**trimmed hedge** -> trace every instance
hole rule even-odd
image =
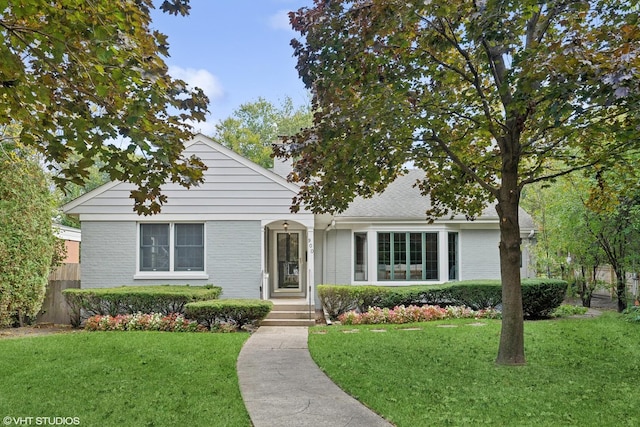
[[[185,304],[192,302],[216,299],[223,293],[221,287],[211,285],[201,286],[179,285],[157,285],[153,286],[138,286],[110,288],[75,289],[67,289],[62,292],[71,308],[71,322],[73,326],[78,327],[82,320],[94,315],[106,315],[115,316],[120,314],[151,313],[161,313],[165,315],[172,313],[184,313]]]
[[[402,287],[395,286],[318,285],[318,292],[323,308],[332,319],[336,319],[340,315],[350,310],[367,311],[369,307],[391,308],[403,305],[408,306],[437,305],[442,307],[451,306],[465,306],[475,310],[479,310],[499,306],[502,301],[502,292],[500,280],[478,280],[472,281],[453,282],[441,285],[418,285]],[[522,283],[523,299],[523,309],[525,317],[532,318],[549,317],[562,302],[566,293],[567,285],[565,281],[554,279],[524,279]]]
[[[524,316],[531,318],[539,318],[550,317],[553,313],[562,303],[566,295],[568,285],[566,281],[551,279],[527,279],[522,281],[523,305]]]
[[[248,324],[254,324],[264,319],[272,309],[273,303],[267,300],[251,299],[225,299],[221,300],[202,301],[186,304],[185,309],[185,314],[187,318],[195,320],[211,329],[218,325],[225,323],[234,324],[238,328]]]

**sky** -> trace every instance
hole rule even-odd
[[[312,5],[312,0],[190,0],[191,10],[187,17],[170,15],[157,10],[152,15],[152,29],[158,30],[168,36],[170,57],[165,59],[172,77],[181,79],[204,90],[210,100],[209,115],[206,123],[196,123],[195,130],[208,135],[213,134],[216,123],[230,116],[241,104],[256,101],[260,96],[277,105],[288,95],[297,106],[309,103],[309,96],[295,69],[296,61],[289,41],[299,35],[290,28],[287,12]]]

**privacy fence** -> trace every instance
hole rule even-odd
[[[70,309],[62,293],[63,289],[74,288],[80,288],[80,263],[68,263],[60,266],[49,274],[49,282],[44,302],[41,310],[37,318],[37,323],[70,324]]]

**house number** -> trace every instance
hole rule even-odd
[[[308,241],[308,245],[309,251],[312,255],[314,253],[312,240],[309,237]]]

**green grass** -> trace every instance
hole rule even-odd
[[[638,378],[640,374],[640,327],[623,321],[617,313],[605,313],[598,319],[564,319],[525,322],[525,348],[528,365],[521,367],[507,367],[495,365],[501,321],[483,320],[484,326],[472,326],[473,320],[453,320],[410,325],[319,327],[311,329],[309,344],[313,359],[342,388],[397,426],[456,426],[471,425],[548,426],[611,426],[640,425],[640,398]],[[437,327],[444,324],[457,326],[453,328]],[[413,326],[421,330],[401,330]]]
[[[236,369],[237,356],[248,335],[243,333],[227,334],[140,332],[82,332],[39,337],[0,340],[0,417],[78,417],[82,426],[251,426],[250,420],[239,391]]]

